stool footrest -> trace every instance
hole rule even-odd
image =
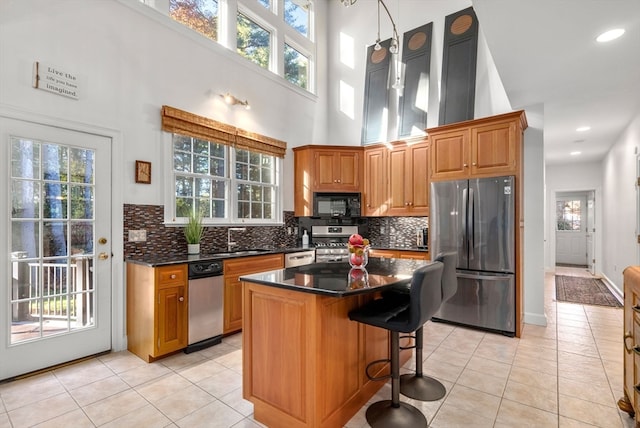
[[[377,364],[385,363],[385,364],[390,362],[390,359],[378,359],[380,360],[375,360],[367,364],[365,371],[366,376],[369,380],[378,381],[385,380],[391,378],[391,374],[382,376],[375,377],[370,375],[369,372],[371,366]]]

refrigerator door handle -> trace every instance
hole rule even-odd
[[[474,238],[475,240],[475,208],[474,189],[469,187],[469,198],[468,202],[469,206],[468,208],[469,212],[469,218],[468,222],[469,224],[468,237],[470,253],[470,258],[472,258],[474,253],[475,243]]]
[[[465,248],[465,252],[467,255],[469,250],[468,241],[468,187],[464,187],[462,194],[462,223],[464,240],[463,244]]]
[[[459,278],[473,279],[482,280],[503,280],[513,275],[513,274],[494,275],[480,274],[472,274],[458,273],[455,275]]]

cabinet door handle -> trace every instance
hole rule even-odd
[[[176,274],[171,274],[170,277],[170,279],[176,279]]]
[[[476,162],[474,162],[473,161],[472,166],[476,166]]]
[[[467,168],[468,166],[467,162],[466,164],[465,162],[463,165],[464,168]]]
[[[184,297],[181,296],[181,298],[180,296],[178,300],[181,302],[185,301],[184,300]]]
[[[633,338],[633,333],[629,331],[628,331],[624,334],[624,338],[623,341],[624,347],[627,353],[629,353],[633,350],[632,349],[627,346],[627,339],[632,338]]]

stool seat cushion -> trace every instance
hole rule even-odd
[[[412,279],[411,286],[408,293],[386,293],[383,298],[374,300],[350,312],[349,319],[400,333],[409,333],[413,332],[423,325],[439,308],[442,296],[441,281],[443,266],[441,262],[435,262],[415,270]]]

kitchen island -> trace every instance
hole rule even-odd
[[[370,381],[365,374],[365,366],[373,360],[389,358],[389,333],[385,330],[350,321],[347,313],[379,295],[380,291],[394,287],[407,286],[415,269],[430,262],[414,260],[370,258],[367,271],[353,270],[345,263],[320,263],[244,276],[240,278],[243,282],[243,397],[254,403],[254,419],[270,427],[343,427],[385,382]],[[375,377],[389,373],[388,364],[379,364]],[[412,350],[401,351],[401,365],[411,357]],[[410,339],[404,339],[403,346],[410,345]]]

